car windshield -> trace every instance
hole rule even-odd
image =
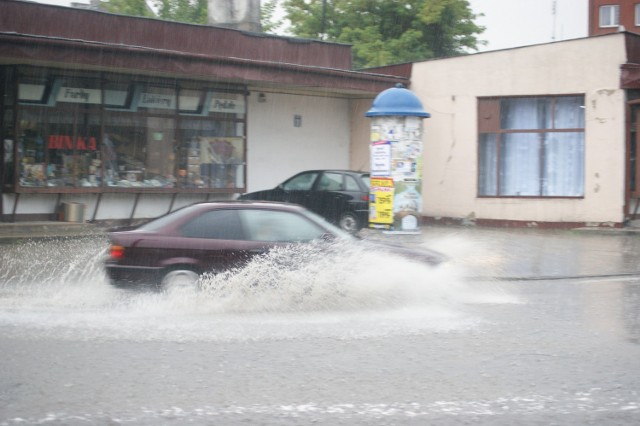
[[[361,175],[362,181],[367,185],[365,186],[370,187],[370,176],[368,174],[365,174]]]

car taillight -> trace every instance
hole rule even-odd
[[[124,258],[125,250],[126,249],[122,246],[116,245],[111,245],[110,248],[110,257],[113,259],[120,259]]]
[[[368,202],[370,198],[369,195],[369,194],[365,195],[362,195],[361,197],[361,201],[363,201]]]

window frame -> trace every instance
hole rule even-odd
[[[599,15],[598,22],[600,28],[615,28],[620,26],[620,5],[614,4],[607,5],[603,5],[599,6]]]
[[[477,184],[476,193],[478,198],[507,198],[524,199],[528,198],[543,199],[582,199],[585,195],[585,133],[586,122],[583,114],[582,119],[582,128],[556,128],[555,106],[560,98],[569,98],[582,97],[582,107],[584,103],[584,94],[563,94],[561,95],[533,96],[492,97],[478,98],[478,130],[477,153]],[[578,195],[545,195],[545,185],[553,176],[546,175],[546,154],[544,145],[547,137],[557,133],[581,133],[581,172],[581,187],[582,193]],[[502,178],[508,165],[503,165],[504,152],[502,152],[502,147],[508,137],[522,135],[537,135],[538,153],[537,162],[539,169],[536,195],[503,194]],[[501,107],[502,101],[511,99],[534,99],[551,101],[551,126],[540,128],[502,129],[502,112]],[[496,136],[493,140],[488,142],[494,145],[495,157],[490,159],[496,175],[492,176],[483,174],[483,162],[486,158],[482,146],[485,136]],[[482,193],[483,184],[490,177],[495,187],[495,194]]]

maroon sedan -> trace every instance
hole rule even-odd
[[[264,253],[277,246],[306,243],[311,241],[345,239],[359,241],[358,239],[298,205],[282,203],[253,201],[228,201],[193,204],[151,221],[135,229],[110,232],[110,255],[105,264],[107,274],[114,285],[151,285],[165,289],[178,286],[194,285],[199,275],[205,272],[223,271],[244,264],[252,257]],[[443,260],[436,252],[418,252],[394,246],[394,252],[398,251],[435,265]]]

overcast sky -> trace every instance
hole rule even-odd
[[[545,43],[576,38],[586,37],[588,29],[588,0],[468,0],[475,14],[484,14],[476,22],[487,29],[478,39],[487,41],[487,45],[480,47],[480,51],[494,50]],[[72,0],[36,0],[42,3],[65,5],[69,6]],[[86,0],[73,0],[88,3]]]
[[[479,38],[489,43],[480,50],[494,50],[545,43],[562,40],[586,37],[588,32],[588,0],[469,0],[474,13],[485,15],[477,19],[477,24],[486,27],[485,31]]]

